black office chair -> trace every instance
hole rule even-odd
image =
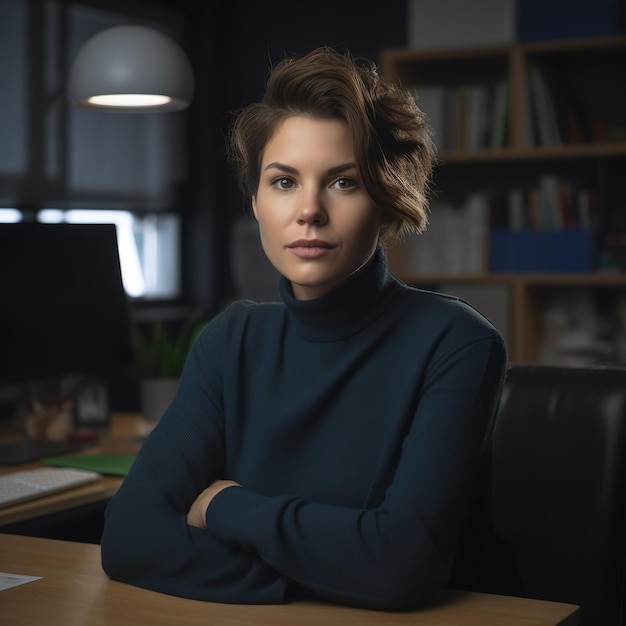
[[[564,367],[537,365],[512,365],[509,371],[495,425],[491,459],[491,477],[464,532],[451,586],[461,588],[578,604],[581,608],[581,626],[624,626],[626,622],[626,368]]]

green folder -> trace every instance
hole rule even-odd
[[[68,467],[93,471],[106,475],[126,476],[136,456],[135,454],[117,453],[97,453],[95,454],[69,454],[44,458],[40,460],[41,463],[59,467]]]

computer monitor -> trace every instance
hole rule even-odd
[[[115,225],[17,223],[0,225],[0,384],[24,383],[68,376],[106,376],[132,363],[133,357],[130,329],[130,307],[122,282]]]

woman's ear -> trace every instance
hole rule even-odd
[[[256,199],[256,195],[253,195],[251,199],[251,203],[254,216],[257,220],[258,222],[257,206]]]

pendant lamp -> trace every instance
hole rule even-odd
[[[144,26],[127,25],[107,29],[90,38],[79,51],[70,69],[68,88],[70,100],[77,107],[126,112],[173,111],[184,109],[190,104],[194,90],[194,78],[191,64],[186,54],[176,42],[161,32]]]

